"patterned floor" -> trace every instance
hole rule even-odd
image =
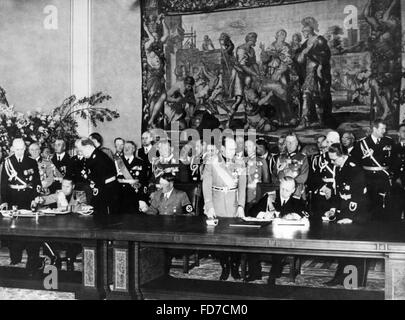
[[[333,277],[337,266],[337,262],[319,258],[307,259],[302,261],[302,272],[297,278],[295,283],[291,282],[288,276],[289,270],[289,265],[285,266],[283,273],[283,277],[277,280],[277,285],[282,285],[312,287],[324,287],[324,283]],[[173,267],[170,272],[173,277],[193,279],[218,280],[221,273],[221,269],[218,263],[209,257],[201,260],[199,267],[195,267],[190,270],[189,274],[183,274],[181,266],[183,261],[179,260],[173,260]],[[74,300],[74,293],[54,292],[4,288],[0,287],[0,300]],[[384,290],[384,278],[383,261],[371,261],[366,290]],[[9,265],[8,250],[1,249],[0,252],[0,267]],[[263,263],[263,279],[255,282],[258,284],[265,284],[267,280],[267,276],[270,267],[270,263]],[[24,267],[25,256],[24,261],[20,265],[16,266],[20,268]],[[77,267],[80,271],[81,265],[77,264]],[[231,277],[228,281],[234,281]]]

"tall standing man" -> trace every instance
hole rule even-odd
[[[245,216],[246,189],[247,185],[246,172],[245,164],[243,159],[236,159],[236,153],[237,145],[234,139],[225,136],[222,142],[221,154],[208,162],[204,170],[203,179],[203,192],[205,203],[205,214],[209,219],[213,219],[217,217],[233,218],[237,217],[241,218]],[[239,269],[240,261],[240,255],[225,253],[219,256],[222,269],[220,280],[227,280],[231,272],[233,279],[240,279]]]
[[[41,189],[41,182],[37,162],[29,157],[25,154],[26,148],[25,142],[21,139],[14,139],[12,146],[12,150],[14,154],[8,157],[5,161],[1,175],[1,187],[2,201],[8,204],[9,207],[16,206],[20,209],[30,209],[32,200],[36,197]],[[43,268],[43,262],[39,256],[40,243],[34,242],[12,241],[9,244],[11,265],[15,265],[21,262],[23,250],[27,249],[28,258],[26,268],[31,271],[37,270]]]
[[[93,204],[95,208],[95,213],[100,215],[111,214],[115,214],[119,213],[119,185],[117,181],[116,174],[117,174],[115,165],[109,156],[95,146],[91,139],[82,139],[77,146],[79,150],[87,160],[86,162],[89,173],[89,179],[91,182],[91,186],[93,190]]]
[[[390,190],[392,183],[391,179],[392,177],[393,144],[393,140],[386,135],[387,126],[383,120],[378,119],[373,122],[371,135],[361,140],[352,152],[353,156],[366,172],[365,178],[370,200],[370,209],[374,219],[383,219],[387,208],[390,194]]]

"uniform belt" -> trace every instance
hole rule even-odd
[[[237,187],[233,188],[223,187],[217,187],[213,186],[212,189],[216,191],[224,192],[228,192],[237,191],[238,189]]]
[[[20,185],[10,185],[10,188],[14,190],[21,191],[26,190],[24,189],[28,189],[28,186]]]
[[[363,166],[363,169],[367,171],[386,171],[390,168],[388,167],[375,167]]]
[[[112,182],[116,181],[116,177],[113,177],[109,178],[105,180],[105,184],[108,184]]]

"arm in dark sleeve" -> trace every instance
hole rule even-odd
[[[8,191],[7,193],[8,176],[5,169],[5,163],[4,161],[2,165],[1,176],[1,199],[3,203],[8,202]]]
[[[253,217],[257,217],[257,215],[261,212],[266,212],[267,210],[268,195],[265,195],[260,201],[251,208],[250,208],[248,212],[248,216]]]

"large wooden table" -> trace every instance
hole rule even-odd
[[[83,271],[81,281],[75,289],[78,298],[150,298],[242,298],[324,298],[323,289],[313,289],[309,294],[306,288],[297,289],[287,288],[274,290],[262,285],[174,279],[167,275],[165,254],[167,249],[201,250],[267,254],[285,254],[289,255],[376,258],[385,260],[385,293],[366,293],[370,296],[363,296],[361,291],[347,292],[349,298],[368,298],[405,299],[405,225],[400,223],[392,224],[371,223],[366,225],[342,225],[318,223],[312,223],[309,229],[293,232],[280,231],[271,225],[259,229],[239,228],[229,227],[236,220],[222,219],[216,228],[207,227],[203,217],[169,217],[128,215],[99,218],[70,216],[40,218],[37,223],[35,219],[21,218],[13,221],[8,219],[0,218],[0,239],[21,239],[59,241],[75,241],[83,244]],[[107,242],[112,242],[113,246],[112,256],[113,264],[111,268],[107,262]],[[113,277],[113,290],[108,285],[107,269],[112,269]],[[6,279],[1,279],[0,285],[6,284]]]

